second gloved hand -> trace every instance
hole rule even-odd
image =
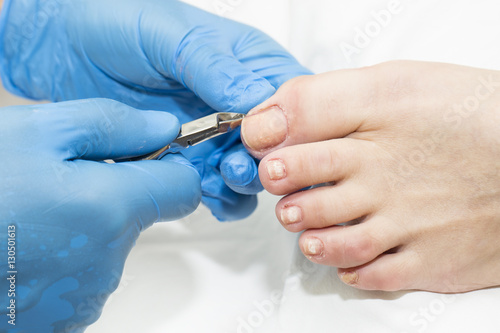
[[[201,197],[200,176],[181,154],[166,155],[162,160],[108,164],[100,161],[107,159],[124,159],[152,152],[171,142],[178,135],[179,123],[175,117],[165,112],[141,111],[111,100],[98,99],[43,105],[0,108],[0,139],[0,227],[6,233],[0,239],[0,288],[6,292],[0,294],[1,316],[0,331],[34,333],[65,332],[78,333],[97,320],[107,298],[118,286],[126,258],[141,231],[158,221],[178,219],[192,212],[198,205]],[[14,267],[7,267],[7,230],[15,232],[13,252],[15,257]],[[11,299],[15,299],[16,326],[6,323]],[[8,296],[9,284],[9,271],[19,272],[15,277],[15,297]]]
[[[175,0],[50,0],[18,0],[5,2],[0,23],[1,79],[10,91],[29,98],[57,101],[93,97],[107,97],[121,101],[137,108],[170,111],[183,123],[215,111],[246,112],[272,95],[279,86],[290,78],[309,73],[286,51],[269,37],[254,28],[216,16]],[[256,164],[241,146],[237,134],[231,138],[223,137],[190,149],[185,153],[203,175],[203,200],[219,220],[232,220],[247,217],[257,205],[255,195],[259,190]],[[226,154],[229,149],[235,154]]]

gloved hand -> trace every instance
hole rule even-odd
[[[200,176],[181,154],[166,155],[161,161],[122,162],[114,164],[99,162],[104,159],[120,159],[149,153],[169,143],[178,134],[179,121],[169,113],[154,111],[139,111],[123,104],[105,99],[96,99],[35,106],[8,107],[0,109],[0,217],[0,228],[3,234],[0,238],[0,313],[0,331],[33,333],[64,332],[83,332],[84,328],[97,320],[106,299],[118,285],[126,258],[141,231],[158,221],[178,219],[192,212],[201,200]],[[8,324],[9,305],[11,299],[15,299],[15,326]],[[8,291],[11,287],[7,271],[18,271],[14,279],[14,297],[9,296]],[[14,246],[14,267],[7,266],[8,246]],[[15,230],[14,242],[8,241],[7,230]]]
[[[269,37],[253,28],[208,13],[178,1],[167,0],[16,0],[4,3],[0,27],[1,79],[10,91],[25,97],[55,101],[93,97],[108,97],[142,109],[165,110],[175,114],[183,123],[215,111],[246,112],[272,95],[277,87],[292,77],[309,73],[287,52]],[[203,201],[221,221],[247,217],[256,206],[256,198],[242,194],[254,194],[261,189],[254,160],[247,155],[241,145],[236,157],[225,152],[239,143],[238,133],[231,138],[225,137],[201,145],[188,151],[188,157],[197,167],[203,178]],[[221,162],[226,166],[222,171],[226,186],[220,174]]]

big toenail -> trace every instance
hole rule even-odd
[[[307,237],[304,243],[304,254],[310,256],[317,256],[322,255],[324,248],[323,242],[319,239],[314,237]]]
[[[348,272],[344,272],[340,274],[340,277],[342,281],[346,284],[351,285],[356,285],[359,279],[359,276],[357,272],[355,271],[352,271]]]
[[[288,124],[284,112],[278,106],[274,106],[267,109],[250,114],[242,121],[241,134],[243,142],[251,149],[259,151],[274,147],[281,143],[286,139],[288,131]]]
[[[286,177],[286,168],[284,163],[280,160],[276,159],[277,160],[270,160],[266,163],[266,167],[268,174],[269,178],[272,180],[280,180]]]
[[[300,208],[296,206],[289,206],[291,207],[286,207],[281,210],[281,220],[284,224],[289,225],[287,224],[292,224],[300,222],[302,219],[302,212]]]

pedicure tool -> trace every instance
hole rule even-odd
[[[175,153],[187,148],[232,131],[240,126],[242,121],[246,114],[238,113],[221,112],[208,115],[184,124],[182,126],[178,136],[172,143],[151,154],[132,159],[135,161],[140,160],[157,160],[169,153]]]

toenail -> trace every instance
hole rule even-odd
[[[289,207],[284,207],[281,211],[281,221],[285,224],[287,225],[297,223],[301,221],[302,219],[302,212],[300,208],[300,207],[295,206],[291,206]]]
[[[285,164],[280,160],[270,160],[266,163],[266,167],[268,174],[269,178],[272,180],[280,180],[286,177],[286,171]]]
[[[351,285],[356,285],[359,279],[359,276],[357,272],[355,271],[352,271],[348,272],[344,272],[340,274],[340,277],[342,281],[346,284]]]
[[[323,254],[323,251],[324,247],[323,243],[320,239],[313,237],[307,237],[304,243],[304,254],[310,256],[318,256]]]
[[[242,123],[241,132],[242,140],[249,148],[257,151],[271,148],[276,146],[281,143],[286,139],[288,131],[288,125],[286,117],[281,108],[274,106],[267,109],[253,113],[247,116]]]

